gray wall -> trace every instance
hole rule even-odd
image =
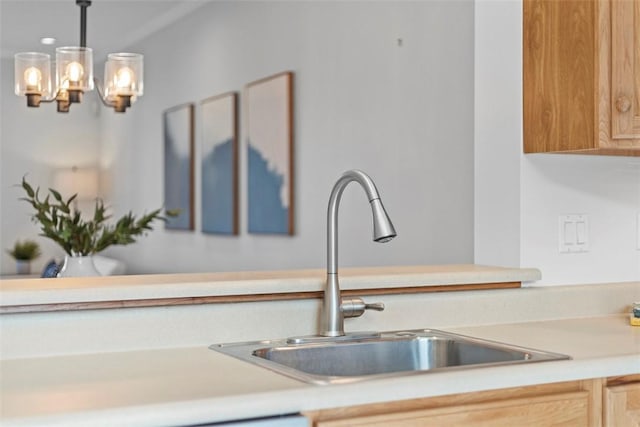
[[[345,169],[362,168],[374,178],[400,236],[386,246],[372,243],[369,206],[363,193],[353,185],[345,190],[340,217],[340,264],[344,266],[369,265],[460,263],[473,262],[473,1],[438,2],[212,2],[166,30],[131,48],[145,54],[145,94],[125,116],[102,112],[102,142],[100,160],[105,172],[103,183],[106,195],[118,213],[150,209],[163,203],[163,179],[162,110],[232,90],[242,91],[244,84],[287,69],[295,72],[295,170],[296,236],[290,237],[251,235],[246,233],[246,148],[244,118],[241,114],[241,236],[224,237],[201,234],[198,220],[195,232],[167,232],[162,227],[134,246],[107,251],[111,256],[124,259],[134,272],[211,271],[324,267],[327,199],[332,185]],[[200,141],[200,116],[196,108],[196,147]],[[196,177],[196,213],[200,207],[199,173]]]

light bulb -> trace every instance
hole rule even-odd
[[[117,71],[116,76],[116,86],[120,89],[130,89],[133,81],[135,80],[134,72],[128,67],[122,67]]]
[[[70,82],[79,82],[83,76],[84,72],[82,65],[80,63],[73,61],[75,62],[70,62],[66,67],[65,72]]]
[[[41,84],[42,77],[42,73],[38,68],[34,67],[28,67],[24,72],[24,79],[26,83],[28,89],[34,90],[39,88]]]

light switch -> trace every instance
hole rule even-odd
[[[578,220],[576,223],[576,241],[577,245],[584,245],[586,242],[586,223],[583,221]]]
[[[574,245],[577,240],[577,230],[576,223],[572,221],[564,221],[563,225],[564,229],[564,245]]]
[[[559,218],[559,251],[562,253],[568,253],[589,252],[589,234],[588,215],[582,214],[574,214],[572,215],[561,215]]]
[[[637,215],[637,222],[636,226],[637,230],[637,239],[636,246],[637,250],[640,250],[640,212],[638,212]]]

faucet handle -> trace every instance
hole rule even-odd
[[[354,297],[350,298],[342,298],[341,304],[341,308],[344,319],[345,318],[359,317],[363,314],[365,310],[370,310],[383,311],[385,307],[383,303],[371,303],[369,304],[365,303],[363,299],[358,297]]]
[[[365,303],[365,310],[371,310],[380,311],[384,311],[385,307],[384,303],[380,302],[376,302],[378,303]]]

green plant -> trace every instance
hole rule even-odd
[[[31,204],[35,211],[31,219],[40,226],[42,236],[48,237],[60,245],[69,256],[85,256],[98,253],[112,245],[126,245],[136,242],[136,237],[143,235],[152,230],[152,222],[156,220],[166,221],[166,217],[161,214],[162,209],[157,209],[138,218],[130,212],[119,219],[113,224],[106,223],[111,218],[101,199],[96,200],[93,216],[89,221],[82,218],[81,213],[73,208],[72,204],[76,198],[77,193],[65,201],[59,192],[51,188],[45,198],[41,200],[39,194],[39,186],[34,190],[30,184],[23,177],[22,186],[27,196],[21,199]],[[177,216],[180,212],[167,210],[164,215],[171,217]]]
[[[13,249],[7,251],[14,259],[19,260],[26,261],[30,261],[35,259],[41,255],[40,247],[39,247],[38,243],[32,240],[25,240],[22,242],[19,240],[17,240],[14,245]]]

